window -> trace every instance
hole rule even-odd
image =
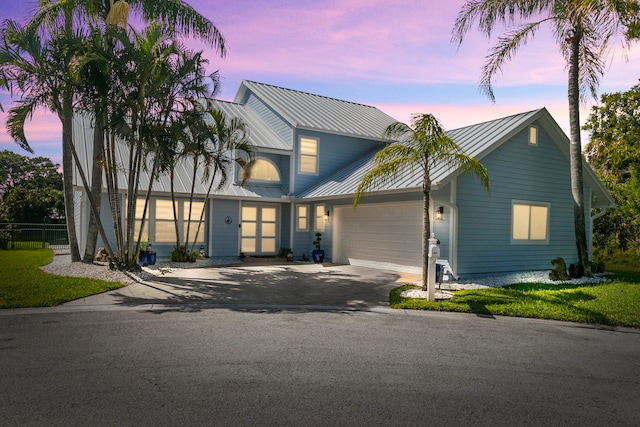
[[[548,241],[549,204],[534,204],[526,202],[512,202],[512,243],[534,243],[532,242],[544,243]]]
[[[189,201],[183,201],[183,239],[185,239],[187,235],[187,228],[189,228],[189,243],[193,242],[196,236],[196,232],[198,232],[197,242],[204,242],[204,216],[202,225],[201,223],[198,231],[198,227],[199,221],[204,208],[204,201],[193,201],[191,209],[191,221],[189,226]]]
[[[147,211],[144,230],[142,235],[144,240],[154,243],[171,243],[175,244],[176,238],[176,234],[174,218],[173,204],[170,199],[151,199]],[[182,227],[181,232],[181,239],[184,240],[186,236],[189,216],[189,200],[176,200],[176,209],[178,216],[178,224]],[[204,200],[194,200],[191,213],[191,225],[189,229],[189,238],[191,244],[194,240],[201,214],[205,206]],[[140,227],[145,199],[139,198],[136,203],[135,224],[135,236],[137,239],[137,234]],[[198,234],[198,242],[201,243],[205,241],[205,230],[202,224]]]
[[[538,130],[536,126],[530,126],[529,129],[529,145],[534,145],[534,146],[538,144],[538,134],[537,130]]]
[[[299,173],[304,174],[318,174],[318,139],[305,137],[300,137],[299,142]]]
[[[297,214],[296,231],[307,231],[309,228],[309,205],[297,205]]]
[[[273,162],[267,159],[261,158],[257,158],[253,164],[251,170],[251,174],[250,179],[253,180],[271,182],[279,183],[281,180],[280,174],[277,168]]]
[[[142,219],[145,203],[145,198],[138,198],[136,201],[135,224],[135,238],[137,239],[138,234],[142,223]],[[149,205],[147,211],[145,215],[145,223],[142,235],[142,239],[148,241],[149,239],[148,235],[150,215],[149,214]]]
[[[154,242],[163,243],[168,243],[170,242],[175,243],[176,239],[176,234],[172,201],[168,199],[155,199],[156,206],[155,217],[155,231]]]
[[[315,205],[314,226],[314,230],[317,231],[324,231],[325,229],[325,207],[324,203],[319,205]]]

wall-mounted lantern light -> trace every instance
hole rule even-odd
[[[443,218],[444,209],[441,205],[436,211],[436,220],[442,220]]]
[[[325,215],[324,218],[327,223],[330,219],[330,211],[327,210]]]

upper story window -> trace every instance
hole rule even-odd
[[[251,169],[251,175],[250,179],[253,180],[271,182],[277,183],[281,182],[281,177],[278,169],[273,162],[267,159],[261,158],[256,158]]]
[[[318,152],[319,140],[315,138],[305,137],[299,137],[299,173],[304,174],[312,174],[314,175],[318,174]]]
[[[512,243],[544,243],[548,242],[549,218],[549,204],[514,201],[512,204]]]
[[[534,146],[538,145],[538,130],[537,126],[529,126],[529,145],[534,145]]]

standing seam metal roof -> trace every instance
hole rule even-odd
[[[229,118],[239,117],[243,120],[248,129],[249,135],[249,140],[255,147],[280,150],[292,150],[291,144],[286,142],[263,121],[257,115],[253,110],[242,104],[235,103],[213,99],[208,99],[208,106],[220,110]]]
[[[293,127],[311,129],[333,133],[382,140],[381,136],[388,125],[398,121],[374,107],[284,88],[245,80],[242,84],[235,98],[235,103],[242,103],[247,90],[251,91],[271,108]]]
[[[447,133],[461,148],[466,154],[479,160],[497,147],[519,129],[524,124],[532,121],[546,110],[545,108],[527,112],[448,131]],[[362,177],[374,167],[373,160],[374,151],[360,161],[352,164],[312,187],[299,193],[295,197],[304,198],[312,198],[355,194]],[[407,170],[394,181],[373,190],[374,191],[386,191],[404,189],[421,189],[423,174],[418,166],[415,170]],[[453,176],[456,170],[442,163],[431,169],[431,179],[434,184],[439,184]]]

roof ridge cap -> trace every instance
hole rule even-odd
[[[312,93],[300,90],[288,88],[271,84],[258,82],[250,80],[244,80],[244,82],[250,83],[262,86],[266,86],[287,91],[294,92],[315,97],[320,98],[341,102],[348,104],[357,105],[369,108],[378,110],[377,107],[357,102],[350,101],[333,97],[322,95]]]
[[[448,130],[447,132],[456,131],[468,128],[474,127],[485,124],[511,118],[518,116],[522,116],[530,114],[539,112],[545,110],[545,106],[540,108],[531,110],[506,116],[500,117],[494,119],[488,120],[460,127]]]

